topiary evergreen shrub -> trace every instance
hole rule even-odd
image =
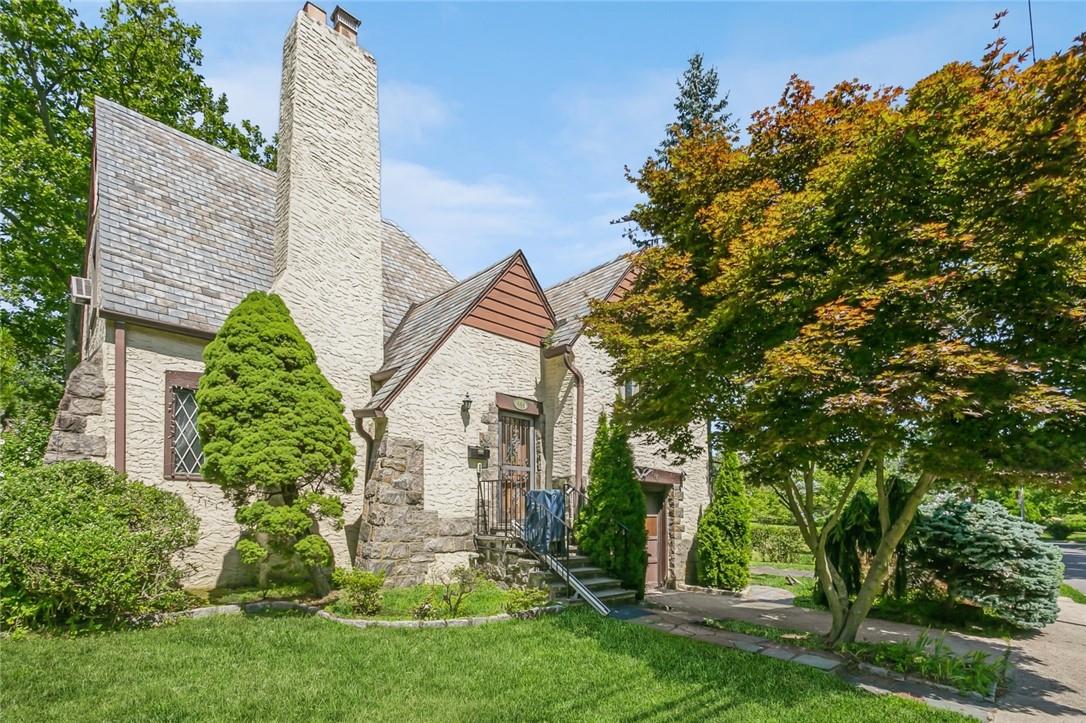
[[[913,523],[914,544],[909,556],[946,585],[948,602],[959,600],[971,601],[1017,627],[1037,630],[1055,621],[1058,613],[1057,599],[1063,572],[1062,558],[1058,547],[1041,541],[1039,526],[1022,520],[1008,513],[1002,505],[994,501],[972,502],[945,495],[921,506],[921,514]]]
[[[623,586],[637,591],[638,598],[643,597],[647,562],[645,521],[646,505],[644,494],[637,479],[627,433],[621,426],[608,423],[606,415],[601,414],[593,446],[589,472],[588,501],[582,508],[575,522],[575,534],[580,550],[598,566],[622,581]]]
[[[714,482],[712,500],[699,521],[696,540],[698,581],[702,585],[729,590],[742,590],[749,582],[749,566],[751,555],[751,504],[744,485],[738,458],[735,453],[727,453]]]
[[[131,480],[111,468],[91,462],[66,462],[7,472],[0,482],[0,618],[5,628],[102,627],[132,622],[154,613],[181,607],[186,599],[179,583],[183,573],[176,565],[176,554],[197,543],[199,522],[177,495]]]
[[[263,565],[272,554],[295,558],[308,568],[317,594],[329,592],[327,569],[333,562],[331,548],[319,533],[318,521],[327,519],[342,527],[343,506],[336,493],[352,491],[355,474],[353,447],[341,397],[319,370],[314,351],[294,322],[284,302],[276,295],[253,291],[230,314],[204,352],[205,369],[196,396],[198,408],[197,424],[205,458],[203,477],[223,488],[237,508],[236,517],[245,534],[236,546],[244,563]]]

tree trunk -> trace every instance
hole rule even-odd
[[[889,572],[889,565],[895,549],[905,534],[915,515],[917,508],[934,480],[934,476],[924,472],[906,501],[900,514],[883,537],[866,576],[854,601],[848,610],[846,618],[836,636],[831,634],[830,642],[834,647],[854,641],[862,623],[866,618]]]

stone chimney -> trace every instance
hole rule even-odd
[[[377,68],[375,58],[357,45],[357,20],[337,6],[333,16],[336,28],[329,27],[323,10],[308,1],[295,18],[284,41],[280,115],[273,290],[284,298],[297,323],[314,348],[322,371],[342,394],[347,412],[366,403],[371,393],[370,374],[380,369],[383,359],[382,225],[380,207],[380,158],[378,129]]]

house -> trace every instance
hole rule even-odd
[[[338,564],[388,570],[393,582],[416,582],[473,558],[481,535],[508,533],[507,518],[518,511],[526,489],[583,489],[598,416],[625,388],[609,376],[609,358],[581,332],[589,299],[613,299],[629,288],[634,271],[624,256],[544,290],[520,250],[459,281],[402,229],[381,216],[377,61],[357,44],[358,21],[337,7],[329,23],[323,10],[307,2],[288,30],[283,53],[278,172],[268,171],[102,98],[96,99],[88,239],[83,276],[73,280],[73,300],[83,304],[79,340],[80,362],[69,377],[47,454],[49,460],[94,459],[182,496],[202,521],[188,584],[201,587],[239,583],[249,574],[233,550],[239,534],[232,507],[219,488],[202,480],[194,392],[202,367],[202,351],[232,308],[251,290],[271,290],[282,296],[313,348],[323,372],[343,396],[357,451],[358,484],[346,500],[347,528],[323,530]],[[677,465],[639,441],[635,458],[649,501],[650,586],[684,580],[696,519],[709,498],[705,457]]]

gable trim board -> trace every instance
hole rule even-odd
[[[355,418],[381,417],[403,388],[409,385],[426,363],[461,324],[540,348],[556,323],[553,311],[522,251],[518,251],[439,295],[411,307],[386,344],[386,366],[370,377],[374,384],[385,379],[364,408],[353,410]],[[440,333],[433,342],[413,351],[407,335],[420,330],[411,329],[412,325],[426,315],[439,316],[445,304],[453,306],[454,318],[440,329]],[[456,299],[456,292],[488,276],[493,275],[481,289],[465,301]],[[502,301],[507,297],[517,298],[522,303],[512,304]],[[464,303],[463,309],[455,309],[456,303]]]

